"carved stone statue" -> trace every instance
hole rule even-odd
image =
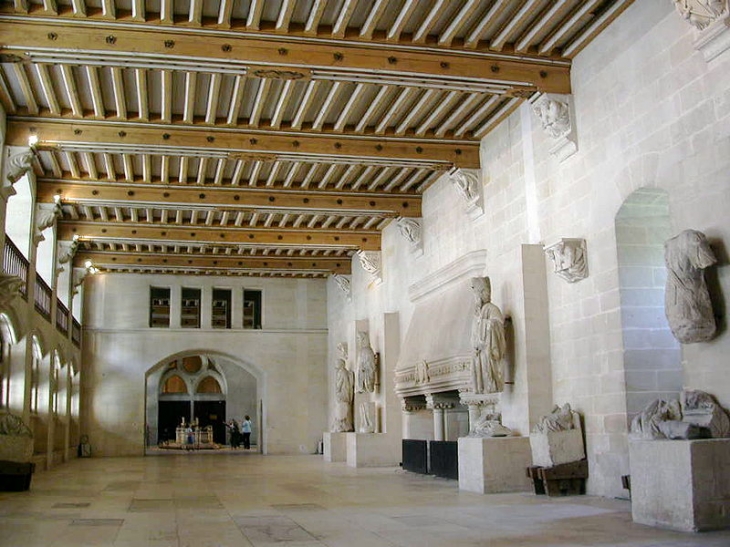
[[[677,11],[691,24],[699,30],[702,30],[719,18],[728,9],[727,0],[674,0]]]
[[[534,426],[533,431],[542,433],[562,431],[570,430],[579,427],[579,417],[577,413],[572,410],[570,404],[566,403],[561,407],[556,405],[550,414],[542,417],[538,423]]]
[[[472,428],[469,434],[470,437],[503,437],[510,436],[513,434],[512,430],[502,425],[501,420],[501,414],[493,412],[490,410],[485,410]]]
[[[703,233],[695,230],[686,230],[665,242],[665,262],[668,271],[665,296],[665,313],[672,333],[680,342],[686,344],[707,341],[714,337],[716,330],[716,326],[709,294],[704,277],[704,269],[716,263],[716,259]]]
[[[474,277],[471,283],[475,298],[475,304],[471,338],[473,351],[472,366],[472,379],[475,393],[491,393],[503,391],[504,384],[503,375],[503,362],[506,351],[506,346],[503,315],[499,308],[491,302],[491,285],[488,277]]]
[[[684,390],[681,394],[680,401],[683,417],[683,421],[693,423],[700,427],[707,428],[712,438],[724,438],[730,436],[730,419],[725,411],[717,402],[713,396],[703,391],[695,390]]]
[[[354,431],[353,414],[354,386],[354,373],[346,368],[346,362],[342,359],[338,359],[336,364],[335,375],[335,405],[334,418],[332,428],[332,432],[349,432]]]
[[[371,402],[362,402],[359,407],[360,417],[359,433],[375,433],[375,403]]]
[[[644,439],[685,439],[708,438],[721,438],[730,436],[730,419],[725,411],[710,394],[697,390],[686,390],[682,392],[680,400],[674,400],[669,402],[659,399],[652,402],[638,415],[632,420],[630,432],[632,436]]]
[[[368,333],[360,330],[357,334],[358,347],[357,384],[357,393],[370,392],[374,392],[377,381],[377,357],[370,344]]]

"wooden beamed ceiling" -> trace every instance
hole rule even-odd
[[[314,277],[348,273],[356,250],[380,250],[380,231],[395,218],[420,216],[422,192],[452,168],[479,169],[479,140],[524,102],[539,93],[570,93],[570,60],[632,1],[626,0],[192,0],[185,2],[126,0],[17,0],[0,5],[0,101],[8,116],[6,144],[23,148],[35,136],[34,166],[40,202],[61,201],[60,240],[77,240],[76,266],[90,261],[102,271]]]

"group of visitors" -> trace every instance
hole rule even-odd
[[[250,449],[250,440],[252,429],[252,423],[249,416],[247,414],[240,424],[234,419],[231,419],[226,425],[230,432],[230,445],[232,449],[239,448],[243,443],[243,448],[247,450]]]

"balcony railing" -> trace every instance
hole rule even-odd
[[[3,261],[3,273],[19,277],[23,282],[19,292],[27,300],[28,290],[28,282],[29,262],[6,234]],[[71,314],[67,306],[57,299],[57,305],[55,321],[57,330],[67,336],[69,331],[69,322],[71,322],[71,342],[79,348],[81,344],[81,325]],[[35,274],[34,309],[47,320],[51,322],[51,306],[53,295],[52,290],[39,274]]]
[[[27,258],[23,255],[10,238],[6,234],[5,241],[3,263],[3,271],[7,274],[19,277],[24,282],[20,288],[20,293],[23,298],[27,298],[29,262]]]
[[[56,321],[56,327],[59,332],[66,334],[68,333],[69,317],[70,314],[68,308],[59,300],[57,300]]]
[[[34,297],[35,308],[46,320],[50,321],[51,317],[51,312],[52,290],[42,278],[39,274],[36,274]]]

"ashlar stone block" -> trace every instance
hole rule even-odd
[[[528,437],[507,437],[493,438],[463,437],[458,439],[459,479],[459,489],[483,494],[490,493],[530,491],[532,487],[531,482],[525,471],[530,465],[530,441]]]
[[[343,432],[324,432],[323,437],[323,451],[324,461],[329,462],[343,462],[347,461],[347,433]]]
[[[730,528],[730,439],[704,439],[698,440],[631,440],[629,444],[631,480],[632,514],[634,521],[643,524],[691,532]]]
[[[530,434],[530,442],[533,465],[543,467],[552,467],[556,465],[582,460],[585,456],[582,433],[580,429],[572,429],[563,431],[549,431],[544,433],[534,432]]]

